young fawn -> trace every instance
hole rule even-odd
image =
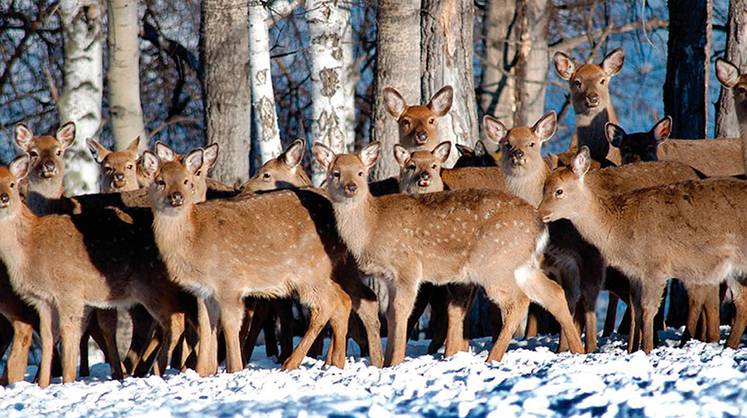
[[[390,297],[388,312],[388,336],[385,365],[395,365],[404,361],[407,319],[412,309],[418,286],[422,282],[445,284],[450,282],[471,283],[483,286],[489,298],[500,305],[504,326],[488,357],[489,361],[500,360],[531,299],[540,302],[557,318],[570,341],[573,352],[582,352],[581,343],[570,316],[562,289],[543,274],[539,267],[541,256],[547,241],[547,232],[534,209],[526,202],[500,192],[485,190],[468,190],[417,195],[398,194],[376,197],[370,195],[366,179],[368,172],[379,157],[379,143],[370,144],[358,154],[336,154],[324,145],[316,143],[313,149],[316,158],[327,171],[327,185],[340,235],[364,272],[386,278]]]
[[[584,147],[574,160],[572,166],[554,172],[548,180],[540,209],[544,222],[568,218],[585,238],[598,247],[609,264],[622,270],[632,281],[636,334],[641,335],[643,351],[650,352],[653,348],[653,319],[658,309],[662,292],[669,277],[679,277],[687,285],[717,284],[728,280],[731,286],[741,287],[734,279],[747,268],[747,225],[742,221],[747,213],[747,204],[739,197],[747,194],[747,183],[731,179],[700,181],[688,181],[616,194],[612,194],[598,182],[587,176],[590,159],[589,150]],[[712,222],[716,216],[720,222]],[[637,336],[633,348],[637,348]]]
[[[226,342],[228,372],[234,372],[242,368],[238,335],[244,311],[242,299],[247,295],[275,298],[286,297],[296,291],[301,302],[309,307],[311,314],[310,326],[296,349],[283,365],[285,369],[297,368],[316,337],[328,321],[332,324],[333,336],[328,362],[341,368],[344,364],[347,327],[351,304],[355,305],[368,333],[373,363],[377,363],[375,347],[378,339],[378,308],[373,293],[362,285],[344,246],[337,236],[330,204],[325,197],[311,190],[280,191],[231,200],[210,200],[199,205],[195,205],[194,177],[203,167],[203,151],[197,149],[180,160],[162,162],[150,152],[143,153],[145,166],[157,173],[150,189],[155,240],[174,281],[207,302],[209,318],[199,317],[200,345],[209,343],[220,320]]]
[[[621,126],[610,123],[606,125],[605,133],[611,145],[619,149],[623,164],[642,161],[658,161],[658,147],[669,139],[671,129],[672,119],[666,116],[655,124],[650,131],[627,134]],[[683,344],[692,337],[696,336],[695,329],[701,317],[705,326],[705,342],[717,342],[719,338],[719,285],[705,286],[691,285],[688,291],[688,314],[686,322],[686,331],[681,338]]]
[[[94,139],[88,139],[86,142],[89,149],[95,160],[100,166],[99,189],[100,193],[110,193],[137,190],[140,186],[138,178],[137,165],[139,154],[138,150],[141,138],[137,137],[130,143],[126,149],[119,151],[111,151],[107,149]]]
[[[305,187],[309,187],[313,184],[305,171],[302,164],[305,150],[305,141],[302,139],[295,139],[281,155],[266,162],[251,179],[244,183],[241,187],[242,192],[241,195],[254,193],[260,191]]]
[[[453,97],[453,87],[445,86],[436,92],[426,105],[408,105],[406,101],[397,90],[391,87],[384,87],[383,95],[387,111],[397,120],[399,128],[399,143],[408,149],[420,149],[431,150],[440,142],[436,124],[438,119],[446,115],[451,108]]]
[[[617,117],[611,101],[609,90],[609,81],[622,69],[624,62],[624,52],[623,48],[617,48],[608,54],[600,64],[578,64],[568,55],[559,51],[555,53],[553,57],[555,68],[560,78],[568,81],[571,94],[571,101],[575,112],[576,124],[576,139],[579,147],[584,146],[589,147],[593,159],[605,165],[610,162],[616,165],[620,165],[620,158],[616,149],[611,149],[604,137],[604,127],[607,122],[617,123]]]

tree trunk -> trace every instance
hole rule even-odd
[[[729,10],[728,18],[727,41],[726,45],[725,58],[743,71],[747,65],[747,0],[731,0]],[[722,87],[717,106],[716,121],[716,128],[715,137],[738,138],[740,137],[739,125],[734,106],[734,101],[730,92],[726,89]]]
[[[514,126],[532,126],[544,113],[545,85],[549,66],[548,35],[549,20],[552,3],[548,0],[522,0],[517,3],[517,23],[519,27],[518,48],[516,60],[516,87],[514,100],[516,108],[513,119]]]
[[[250,100],[248,58],[248,26],[247,22],[248,6],[246,0],[203,0],[201,6],[201,23],[200,52],[204,75],[203,83],[204,91],[203,95],[206,137],[208,143],[218,143],[220,147],[220,155],[213,169],[213,177],[228,184],[245,181],[249,174],[250,133]]]
[[[66,153],[65,192],[69,195],[97,191],[98,166],[88,151],[85,139],[97,137],[101,122],[101,110],[103,86],[103,37],[101,19],[104,5],[96,0],[62,0],[59,4],[59,11],[63,30],[64,50],[63,87],[58,104],[60,122],[72,121],[76,122],[76,140]]]
[[[312,83],[312,137],[315,142],[320,142],[337,152],[345,152],[346,136],[344,132],[347,103],[346,99],[346,73],[343,63],[343,40],[345,31],[350,31],[350,10],[340,2],[333,0],[307,0],[306,8],[310,39],[310,50],[312,69],[311,77]],[[325,170],[314,160],[312,164],[312,180],[315,185],[319,185],[325,177]]]
[[[278,127],[277,116],[271,72],[271,66],[269,48],[269,36],[266,21],[268,14],[261,0],[252,0],[249,4],[249,32],[251,91],[253,109],[255,117],[255,133],[259,150],[260,159],[262,164],[276,157],[282,153],[282,147]]]
[[[673,118],[673,128],[672,137],[694,139],[706,137],[708,100],[707,96],[710,47],[711,0],[670,0],[668,4],[670,20],[668,41],[667,72],[664,87],[664,97],[665,113]]]
[[[387,111],[384,104],[383,89],[389,85],[398,90],[409,104],[419,104],[421,95],[420,86],[420,0],[379,0],[377,12],[377,51],[375,91],[374,98],[372,141],[379,141],[382,146],[381,157],[373,170],[373,177],[378,180],[398,175],[399,167],[393,155],[393,147],[399,140],[399,125]]]
[[[147,148],[148,142],[145,134],[140,96],[139,61],[139,35],[138,0],[109,0],[108,14],[109,20],[108,40],[109,44],[109,66],[107,76],[109,87],[109,99],[112,127],[116,149],[123,150],[137,137],[141,138],[140,145],[142,149]]]
[[[345,135],[345,148],[347,152],[353,152],[355,148],[356,136],[356,103],[355,99],[356,85],[360,78],[354,53],[354,46],[352,25],[346,25],[342,43],[343,53],[343,70],[345,74],[344,93],[346,104],[343,108],[344,114],[342,118],[344,126],[343,131]]]
[[[487,13],[483,23],[485,43],[485,56],[483,60],[481,95],[481,107],[485,114],[490,114],[505,122],[512,120],[515,110],[515,80],[513,72],[514,57],[516,49],[511,41],[515,38],[516,26],[515,22],[516,0],[490,0],[487,5]]]
[[[473,147],[478,137],[478,125],[473,74],[473,32],[474,8],[472,0],[424,0],[422,4],[421,39],[421,98],[426,101],[443,86],[450,85],[454,88],[453,104],[448,115],[438,121],[439,137],[442,141],[446,140]],[[453,149],[451,163],[456,159],[457,152]]]

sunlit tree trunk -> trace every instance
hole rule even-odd
[[[516,51],[512,40],[516,31],[515,25],[513,24],[516,10],[516,0],[490,0],[487,4],[487,11],[483,26],[483,31],[485,42],[485,55],[482,61],[482,83],[480,100],[482,109],[485,113],[493,115],[505,123],[513,120],[513,116],[515,109],[515,77],[513,71],[513,61]]]
[[[523,0],[517,2],[517,24],[519,28],[515,75],[515,101],[514,126],[531,126],[544,114],[545,94],[545,85],[547,77],[549,63],[548,44],[548,29],[550,12],[552,4],[549,0]]]
[[[731,0],[729,10],[728,19],[727,38],[725,58],[736,65],[742,71],[747,71],[747,0]],[[734,101],[729,91],[722,87],[717,106],[716,121],[716,137],[736,138],[740,137],[739,125],[734,107]]]
[[[60,123],[73,120],[76,124],[76,140],[66,153],[65,193],[69,195],[95,191],[97,188],[98,166],[89,153],[85,140],[97,136],[101,123],[101,113],[103,85],[103,37],[101,19],[105,6],[97,0],[63,0],[58,3],[63,33],[64,48],[63,85],[58,104]]]

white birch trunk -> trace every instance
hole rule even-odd
[[[58,107],[61,123],[73,120],[76,124],[76,141],[66,152],[65,194],[70,195],[97,191],[98,166],[91,156],[84,140],[96,136],[101,124],[101,113],[103,85],[103,39],[101,17],[103,5],[98,0],[60,0],[59,11],[63,30],[64,50],[64,79]]]
[[[123,150],[137,137],[141,138],[140,145],[142,149],[147,148],[148,141],[145,135],[143,116],[140,97],[139,60],[139,29],[138,0],[109,0],[108,10],[109,24],[108,36],[109,48],[109,66],[107,76],[109,87],[109,101],[112,127],[116,149]]]
[[[358,65],[355,59],[352,27],[349,23],[345,28],[342,46],[343,50],[343,66],[345,73],[344,93],[346,104],[343,109],[344,114],[342,118],[344,122],[345,146],[347,152],[352,152],[355,150],[356,132],[356,122],[355,101],[356,85],[360,78],[360,74],[357,69]]]
[[[266,22],[268,17],[268,12],[263,5],[263,1],[253,0],[249,4],[249,49],[252,105],[253,105],[256,134],[258,150],[262,164],[276,157],[282,153],[282,147],[278,127],[276,107],[272,82],[268,29]]]
[[[344,152],[346,141],[345,127],[346,107],[350,105],[346,100],[346,74],[344,64],[343,40],[345,32],[350,24],[350,12],[341,1],[331,0],[307,0],[306,4],[307,18],[311,43],[310,50],[312,69],[312,140],[326,145],[336,152]],[[312,182],[318,186],[326,176],[324,170],[316,161],[312,161]]]

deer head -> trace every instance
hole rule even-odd
[[[737,116],[741,125],[747,124],[747,74],[742,74],[736,65],[722,58],[718,58],[715,65],[717,78],[724,87],[731,90],[733,94]]]
[[[658,146],[668,140],[672,129],[672,117],[666,116],[655,124],[651,130],[647,132],[643,132],[627,134],[622,127],[613,123],[609,122],[605,125],[605,135],[612,146],[619,148],[623,164],[644,161],[658,161],[657,152]]]
[[[320,143],[315,143],[312,149],[316,159],[327,172],[326,185],[332,201],[338,203],[351,203],[360,202],[368,197],[368,173],[379,157],[380,143],[374,142],[364,148],[357,154],[345,154],[337,155],[331,149]]]
[[[572,103],[577,114],[595,113],[604,109],[610,104],[609,85],[610,79],[621,71],[624,63],[624,48],[617,48],[608,54],[600,64],[577,64],[571,57],[560,51],[555,53],[553,58],[557,73],[563,79],[569,81]]]
[[[142,157],[143,165],[148,172],[154,173],[152,183],[149,188],[149,194],[154,209],[160,213],[174,215],[181,213],[185,208],[202,201],[197,186],[199,179],[198,173],[203,167],[205,162],[203,149],[198,148],[180,159],[168,160],[162,160],[155,154],[149,151],[144,152]]]
[[[584,178],[591,166],[591,159],[589,149],[584,145],[572,161],[570,167],[558,169],[552,173],[545,183],[542,201],[538,209],[544,222],[549,222],[561,219],[573,219],[578,216],[583,216],[585,208],[589,198],[589,190],[584,185]]]
[[[543,116],[531,127],[516,127],[512,129],[508,129],[499,121],[491,116],[486,115],[483,120],[485,130],[489,139],[500,144],[501,148],[501,165],[505,172],[515,175],[538,172],[546,169],[546,164],[540,153],[542,145],[551,139],[557,128],[557,117],[555,112],[549,112]]]
[[[411,152],[404,147],[398,144],[394,144],[394,155],[400,167],[400,178],[399,180],[400,192],[418,194],[445,190],[440,174],[441,168],[448,158],[451,150],[451,143],[447,141],[441,143],[431,151],[418,150]]]
[[[385,87],[383,91],[384,100],[387,111],[397,120],[399,127],[399,143],[409,149],[416,149],[432,150],[438,143],[437,120],[447,114],[451,107],[453,99],[453,87],[445,86],[436,92],[426,105],[409,105],[397,90],[391,87]]]
[[[26,154],[18,157],[10,163],[8,167],[0,167],[0,220],[5,220],[14,216],[22,210],[23,203],[19,191],[19,182],[25,178],[29,173],[31,169],[31,163],[30,159]]]
[[[250,179],[241,187],[243,191],[251,193],[259,191],[303,187],[311,186],[311,182],[304,170],[302,163],[306,146],[304,140],[299,138],[294,141],[288,147],[282,154],[275,158],[266,162],[251,179]]]
[[[94,139],[87,139],[87,145],[96,162],[100,164],[100,191],[104,193],[121,192],[139,189],[138,172],[137,168],[138,160],[138,149],[141,137],[137,137],[130,143],[126,149],[119,151],[110,151]]]

